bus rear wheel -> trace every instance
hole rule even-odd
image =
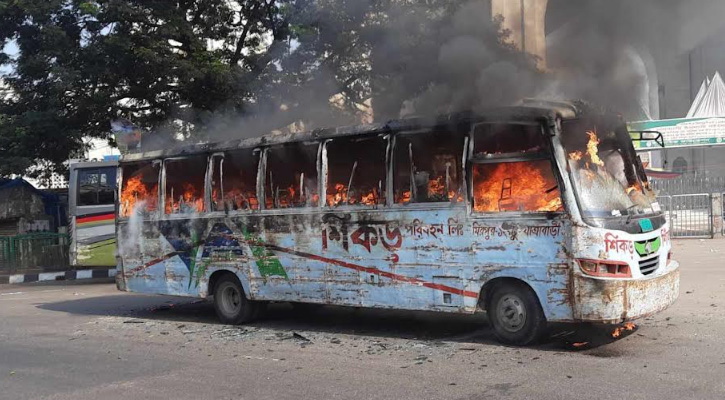
[[[538,299],[534,292],[527,286],[517,283],[506,282],[499,285],[494,289],[487,307],[490,322],[493,328],[496,338],[502,343],[519,346],[525,346],[537,343],[545,334],[547,327],[546,319]]]
[[[216,284],[214,290],[214,304],[216,313],[220,321],[225,324],[237,325],[253,321],[259,315],[259,305],[252,301],[247,300],[240,282],[235,275],[224,275]]]

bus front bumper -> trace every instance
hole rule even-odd
[[[574,296],[573,303],[574,319],[578,322],[589,322],[609,324],[616,324],[650,316],[666,309],[676,301],[679,295],[680,272],[679,265],[676,261],[670,261],[665,268],[654,276],[645,279],[629,280],[610,280],[596,279],[581,275],[575,275],[573,283],[573,290]]]

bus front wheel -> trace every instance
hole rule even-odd
[[[506,282],[497,286],[492,294],[487,308],[490,322],[493,328],[496,338],[503,343],[518,346],[526,346],[536,343],[544,335],[547,326],[546,319],[538,299],[534,292],[527,286],[520,283]]]
[[[221,277],[214,290],[214,302],[215,310],[220,321],[225,324],[237,325],[253,321],[258,316],[258,305],[254,302],[247,300],[240,282],[235,276],[230,274]]]

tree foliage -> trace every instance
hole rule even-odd
[[[19,54],[0,53],[0,63],[13,68],[1,78],[12,94],[0,99],[0,175],[27,172],[29,167],[45,161],[53,167],[45,172],[63,170],[63,162],[82,153],[84,137],[107,138],[113,119],[125,118],[161,137],[201,138],[223,130],[226,135],[254,135],[301,121],[310,126],[358,121],[373,97],[377,117],[397,116],[404,100],[456,89],[454,84],[441,91],[439,83],[449,80],[451,73],[439,61],[443,46],[461,34],[487,41],[498,51],[492,57],[515,54],[504,43],[500,30],[484,14],[477,17],[480,26],[458,29],[461,3],[441,0],[99,0],[0,0],[0,43],[17,43]],[[523,58],[514,62],[522,68],[530,68],[530,61]]]

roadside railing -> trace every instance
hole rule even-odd
[[[674,179],[651,179],[651,183],[654,190],[661,195],[677,195],[690,194],[713,193],[718,193],[725,192],[725,177],[713,177],[689,175]]]
[[[696,194],[692,194],[665,196],[658,196],[658,202],[663,209],[666,217],[670,224],[670,228],[671,236],[675,238],[713,238],[715,234],[713,212],[713,195],[706,193],[700,193]]]
[[[14,272],[24,270],[43,270],[48,271],[65,269],[69,264],[69,237],[65,234],[43,232],[12,236],[0,236],[0,273],[7,272]]]

